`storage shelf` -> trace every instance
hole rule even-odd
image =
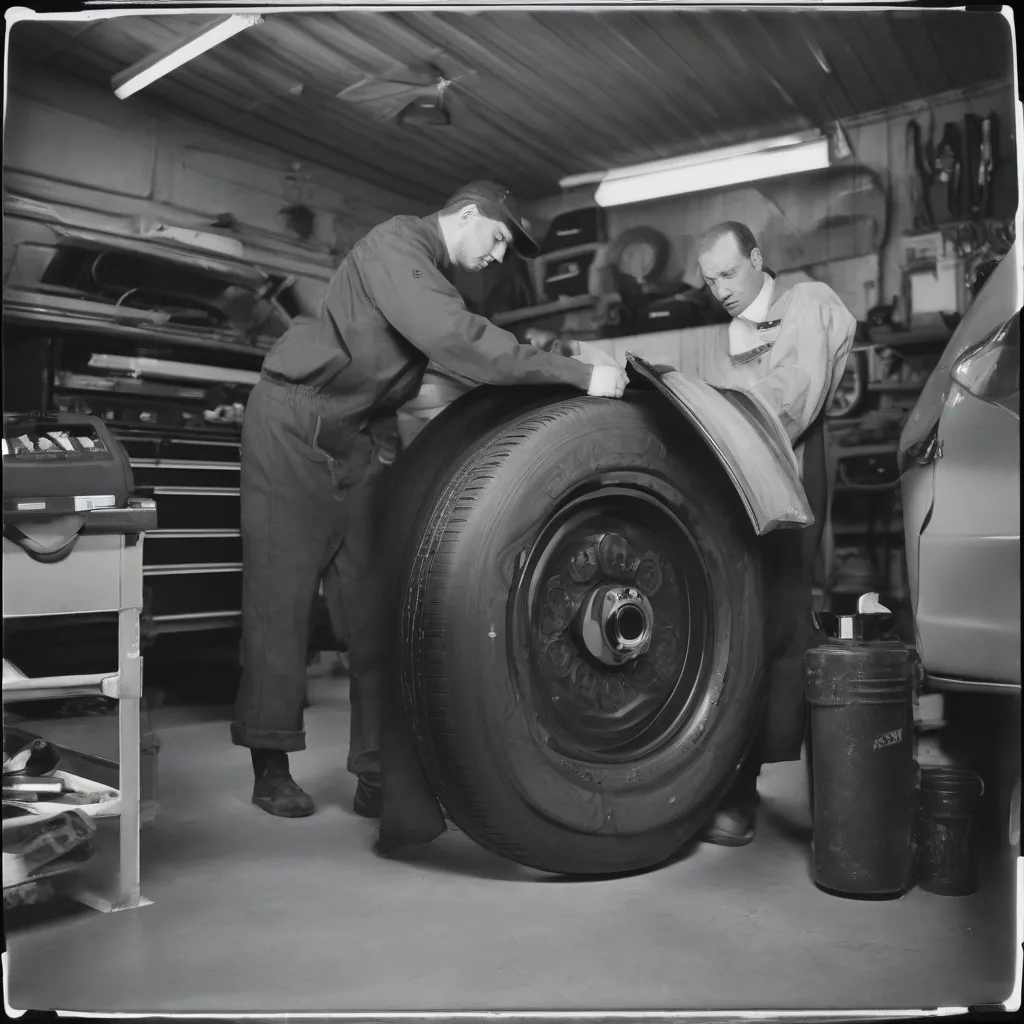
[[[589,295],[583,295],[501,313],[494,314],[490,319],[497,326],[518,323],[528,320],[584,308],[594,305],[596,301],[596,297]]]
[[[880,348],[898,348],[920,346],[935,346],[946,345],[953,334],[943,325],[930,325],[898,331],[879,328],[869,329],[870,344],[854,346],[859,349]]]
[[[574,246],[542,253],[535,258],[535,263],[547,263],[560,261],[564,259],[571,259],[578,256],[588,255],[600,249],[603,243],[582,243]]]
[[[866,524],[861,524],[845,526],[838,525],[833,522],[832,527],[833,534],[837,536],[865,536],[870,533],[879,536],[896,536],[900,537],[904,536],[905,529],[903,525],[880,528],[869,530]]]
[[[914,383],[892,382],[876,382],[867,384],[867,392],[890,393],[918,393],[922,391],[926,382]]]

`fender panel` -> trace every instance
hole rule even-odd
[[[814,517],[800,479],[797,459],[778,418],[756,393],[747,390],[717,387],[674,370],[660,371],[631,352],[627,357],[629,369],[651,385],[671,403],[697,431],[721,464],[741,499],[756,534],[760,536],[779,528],[801,528],[813,524]]]

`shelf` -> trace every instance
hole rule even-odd
[[[953,333],[942,324],[938,323],[896,331],[880,328],[869,329],[870,343],[854,347],[860,350],[883,347],[888,348],[895,348],[921,346],[935,346],[946,345]]]
[[[833,522],[832,527],[832,531],[835,536],[867,536],[870,532],[865,524],[859,524],[855,526],[843,527],[837,525]],[[885,528],[876,528],[871,530],[870,533],[880,537],[886,536],[903,537],[905,530],[904,526],[892,526]]]
[[[585,243],[561,249],[545,252],[536,257],[535,262],[548,263],[590,254],[600,249],[603,243]]]
[[[833,446],[833,453],[837,459],[883,455],[898,454],[898,439],[894,439],[892,442],[860,445],[843,445],[836,442]]]
[[[111,611],[117,613],[117,671],[31,678],[5,659],[3,663],[2,698],[4,704],[97,692],[118,701],[118,782],[116,798],[85,813],[114,814],[119,818],[119,869],[111,890],[103,894],[83,889],[74,898],[104,912],[132,909],[151,902],[140,896],[141,746],[140,705],[142,690],[142,660],[139,656],[140,615],[143,602],[143,561],[144,529],[130,545],[124,531],[94,536],[83,535],[72,554],[60,563],[46,564],[35,562],[5,536],[3,543],[4,593],[4,621],[17,618],[55,619],[65,614],[88,614]],[[112,524],[130,514],[140,518],[154,511],[144,506],[104,511]]]
[[[528,320],[584,308],[594,305],[596,301],[596,297],[589,295],[584,295],[500,313],[495,314],[489,318],[496,326],[503,326]]]
[[[920,393],[925,386],[925,382],[915,383],[891,382],[876,382],[867,384],[867,392],[887,393]]]

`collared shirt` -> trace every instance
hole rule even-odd
[[[468,310],[451,280],[450,260],[436,213],[426,218],[399,216],[374,228],[352,248],[330,280],[319,318],[296,320],[264,359],[264,370],[270,375],[345,400],[345,416],[360,424],[383,414],[392,414],[416,394],[429,360],[444,370],[475,384],[564,384],[587,390],[592,368],[580,361],[519,344],[515,336]]]
[[[764,348],[769,343],[757,327],[766,320],[773,299],[775,280],[774,275],[763,271],[764,283],[756,298],[740,313],[731,322],[729,332],[729,352],[734,358],[743,359],[749,357],[753,352]]]
[[[695,330],[685,347],[681,370],[715,385],[756,391],[777,416],[795,448],[811,425],[817,421],[833,398],[843,375],[856,330],[856,320],[833,289],[821,282],[797,282],[785,290],[773,287],[770,305],[764,315],[772,327],[758,331],[751,322],[737,317],[725,328],[720,325]],[[749,357],[737,358],[733,351],[733,332],[738,327],[759,338],[764,351],[752,351]]]
[[[764,282],[758,295],[743,311],[739,313],[738,317],[755,324],[763,322],[769,310],[774,286],[774,278],[766,272],[762,271]]]

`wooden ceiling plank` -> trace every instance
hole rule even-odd
[[[885,58],[881,56],[877,36],[885,34],[884,25],[874,26],[863,18],[857,18],[842,12],[835,15],[842,20],[842,31],[854,53],[870,55],[870,69],[878,94],[883,100],[882,106],[893,105],[909,98],[889,65],[891,53]],[[877,18],[884,12],[877,12]]]
[[[509,131],[488,118],[488,112],[501,117],[503,122],[509,122],[506,112],[507,103],[503,106],[489,100],[487,83],[490,77],[486,68],[478,69],[477,74],[468,80],[464,88],[457,84],[452,88],[457,102],[469,107],[476,119],[472,127],[464,122],[458,126],[466,130],[468,148],[484,141],[504,163],[521,155],[523,144],[536,147],[536,158],[541,165],[557,172],[558,165],[549,151],[536,143],[536,128],[523,120],[522,135],[527,137],[516,137],[515,131]],[[430,42],[399,19],[400,15],[381,16],[381,31],[412,52],[445,48]],[[482,107],[478,112],[472,109],[476,106]],[[451,53],[457,60],[459,55]]]
[[[804,82],[803,91],[817,114],[816,122],[819,126],[849,117],[870,108],[865,106],[870,100],[861,98],[856,86],[858,66],[851,74],[849,54],[829,44],[834,37],[828,33],[840,34],[845,30],[838,25],[843,16],[842,12],[802,12],[801,17],[810,23],[812,14],[816,16],[816,24],[797,24],[780,26],[780,33],[786,40],[787,47],[785,59],[793,77]],[[877,82],[869,81],[870,95],[875,95],[878,90]],[[829,70],[824,70],[818,60],[819,52]]]
[[[594,31],[588,21],[574,17],[571,24],[566,18],[549,17],[548,28],[555,36],[569,42],[573,35],[583,45],[584,53],[590,53],[607,67],[615,70],[615,86],[631,99],[629,114],[642,126],[648,146],[654,145],[662,156],[671,156],[678,148],[673,139],[666,137],[665,129],[677,123],[686,142],[701,142],[703,135],[692,119],[685,115],[682,105],[671,101],[664,94],[651,89],[651,83],[645,80],[619,50],[609,44],[605,35]]]
[[[695,12],[687,20],[687,28],[701,53],[718,68],[718,81],[729,85],[721,90],[723,100],[732,105],[746,123],[768,121],[774,113],[770,98],[770,90],[765,88],[763,82],[754,82],[749,58],[741,56],[729,36],[740,20],[726,11],[716,11],[703,16]],[[673,47],[673,36],[665,35],[666,41]],[[691,45],[691,53],[695,48]]]
[[[871,71],[865,66],[857,49],[850,45],[848,34],[845,29],[845,17],[833,16],[822,22],[829,45],[830,58],[835,59],[837,74],[842,75],[849,84],[856,99],[853,103],[856,114],[883,107],[886,101]]]
[[[794,115],[809,121],[805,111],[805,105],[785,86],[773,67],[772,62],[762,50],[763,30],[756,26],[752,29],[757,36],[749,50],[749,59],[757,66],[764,78],[781,99],[783,103]],[[748,12],[748,17],[757,18],[757,12]],[[750,23],[745,23],[743,27],[748,28]]]
[[[671,90],[679,88],[679,83],[644,73],[644,65],[650,62],[624,35],[609,34],[605,29],[598,30],[593,23],[601,20],[590,14],[580,20],[580,31],[593,41],[592,45],[600,46],[608,61],[617,65],[622,70],[625,88],[634,88],[655,114],[658,124],[673,128],[678,124],[678,136],[668,141],[669,156],[678,153],[680,141],[688,147],[707,148],[713,143],[713,123],[691,109],[685,97],[681,97]]]
[[[338,160],[343,158],[353,177],[373,183],[376,177],[383,174],[402,185],[396,191],[410,195],[409,188],[422,192],[422,186],[417,179],[405,177],[390,170],[382,171],[380,163],[369,163],[352,153],[351,149],[339,150],[323,144],[323,125],[309,119],[301,109],[292,108],[281,112],[268,111],[262,122],[286,134],[293,133],[296,139],[315,145],[320,155],[317,160],[332,169],[339,169]],[[240,98],[223,80],[218,80],[202,69],[191,67],[186,74],[168,76],[161,97],[169,96],[172,90],[179,86],[197,99],[190,105],[180,100],[176,101],[178,106],[188,110],[192,116],[203,116],[203,96],[208,95],[224,108],[234,110],[234,119],[222,122],[223,126],[231,129],[233,124],[237,124]],[[248,137],[260,140],[264,132],[246,131]]]
[[[469,108],[476,118],[474,127],[466,132],[471,145],[476,138],[487,139],[487,144],[508,155],[513,161],[525,151],[533,153],[533,159],[544,165],[553,166],[550,152],[537,141],[537,126],[525,120],[520,122],[508,113],[507,106],[488,99],[487,78],[477,75],[479,80],[465,89],[459,89],[456,101]],[[398,19],[398,15],[391,17],[386,24],[386,30],[414,52],[445,50],[462,63],[473,66],[473,61],[467,60],[451,46],[416,30]],[[487,118],[489,113],[496,115],[494,122]]]
[[[906,69],[914,83],[914,96],[923,96],[943,91],[946,87],[946,77],[940,73],[939,78],[935,77],[923,42],[926,34],[924,23],[926,14],[942,12],[910,11],[890,11],[886,12],[890,28],[889,34],[893,45],[903,54]]]
[[[297,76],[304,86],[303,101],[309,106],[330,112],[332,119],[343,120],[348,132],[357,131],[361,139],[377,142],[379,132],[387,132],[390,142],[397,146],[405,159],[431,164],[430,157],[424,159],[423,147],[417,144],[417,136],[410,133],[405,140],[395,134],[395,125],[382,125],[352,105],[337,99],[337,92],[347,84],[336,79],[324,81],[322,67],[307,61],[306,74]],[[318,41],[308,34],[308,27],[297,21],[289,25],[282,34],[260,41],[264,48],[258,56],[261,61],[272,62],[278,52],[297,52],[311,54]],[[432,131],[431,149],[436,148],[441,155],[442,164],[449,164],[459,156],[475,155],[469,145],[453,136],[451,128]]]
[[[810,125],[820,125],[829,119],[828,111],[821,102],[819,90],[807,88],[807,76],[824,75],[790,22],[781,20],[777,12],[764,13],[764,19],[751,23],[758,34],[750,44],[752,49],[761,49],[759,58],[778,82],[792,97],[795,108],[786,119],[786,123],[804,128]],[[777,114],[763,119],[764,126],[757,134],[761,137],[771,134],[783,134]]]
[[[224,129],[230,134],[276,148],[282,153],[319,163],[332,170],[372,184],[414,201],[429,202],[432,197],[420,181],[405,181],[381,166],[360,164],[344,153],[327,152],[322,146],[313,146],[296,131],[293,124],[282,127],[272,123],[258,133],[235,130],[238,120],[237,97],[230,97],[226,103],[219,96],[224,94],[211,95],[209,83],[191,84],[180,76],[167,76],[164,95],[159,100],[161,107],[193,121],[199,117],[214,128]],[[123,64],[119,57],[83,46],[69,67],[66,61],[56,70],[72,74],[101,88],[109,87],[110,76]]]
[[[508,88],[514,89],[519,76],[518,69],[495,57],[486,47],[459,27],[443,19],[435,12],[417,11],[413,24],[431,33],[428,37],[433,39],[443,48],[480,71],[486,70],[488,65],[506,76],[510,82]],[[567,128],[566,124],[549,116],[544,101],[549,98],[542,94],[533,98],[529,120],[525,122],[509,113],[507,109],[497,106],[492,107],[503,130],[515,131],[526,152],[550,153],[548,145],[541,140],[546,133],[554,140],[560,140],[585,151],[591,150],[590,141],[586,136]],[[528,96],[524,93],[524,103]],[[481,13],[478,18],[487,16]],[[479,91],[478,98],[484,94]]]
[[[682,58],[664,42],[659,33],[638,16],[625,13],[614,17],[628,20],[628,28],[625,24],[621,30],[623,43],[644,62],[645,67],[653,71],[660,79],[667,77],[673,94],[683,87],[685,101],[698,107],[706,116],[712,132],[711,145],[717,145],[722,137],[721,129],[723,110],[717,98],[712,99],[710,94],[714,87],[714,77],[708,74],[706,65],[699,55],[699,47]],[[660,53],[668,57],[666,62],[659,61],[654,55]],[[676,17],[683,17],[683,12],[677,12]]]
[[[311,129],[318,129],[325,135],[337,134],[357,137],[362,143],[386,152],[397,161],[409,160],[411,146],[394,137],[394,127],[367,122],[364,128],[357,113],[341,108],[342,101],[335,100],[330,110],[332,120],[325,123],[312,115],[310,98],[302,99],[279,95],[275,98],[288,105],[292,116],[300,117]],[[415,162],[421,167],[440,174],[447,173],[448,169],[444,161],[420,150],[415,156]],[[220,68],[233,70],[235,80],[242,80],[247,69],[234,56],[225,53],[219,56]],[[275,56],[269,52],[263,55],[264,62],[270,64],[275,61]],[[264,105],[259,116],[268,116]],[[265,101],[273,98],[265,95]]]
[[[432,137],[429,148],[423,146],[411,131],[407,139],[398,138],[396,131],[406,132],[391,125],[380,125],[360,116],[355,110],[330,96],[327,109],[332,119],[327,125],[311,123],[305,108],[312,99],[312,91],[304,98],[306,102],[280,97],[278,104],[287,103],[292,116],[300,118],[312,129],[316,128],[341,137],[356,137],[368,147],[385,151],[401,166],[416,165],[431,172],[439,180],[459,182],[466,173],[458,171],[468,158],[479,158],[480,149],[467,145],[453,144],[452,129],[431,130]],[[219,57],[219,66],[236,72],[236,81],[247,71],[236,52],[224,51]],[[279,59],[274,47],[268,46],[262,51],[256,51],[256,57],[262,64],[272,64]],[[260,109],[260,115],[269,116],[267,109],[271,101],[265,92],[261,98],[268,104]],[[450,149],[453,155],[446,158],[441,150]],[[281,75],[285,77],[287,68],[282,67]]]
[[[922,21],[921,28],[922,50],[925,56],[928,79],[928,88],[930,93],[943,92],[955,87],[955,80],[946,61],[942,59],[935,37],[945,35],[946,25],[933,18],[925,17]]]
[[[762,51],[761,38],[748,38],[750,43],[745,54],[728,30],[717,34],[717,38],[709,41],[709,45],[717,45],[736,66],[751,65],[762,81],[755,83],[764,99],[770,119],[775,121],[778,116],[777,108],[769,99],[772,89],[779,96],[791,113],[809,121],[806,111],[806,104],[799,102],[793,93],[785,86],[773,67],[771,62]],[[735,23],[731,28],[745,34],[750,26],[750,17],[756,17],[756,12],[743,12],[743,18],[734,17],[730,20]],[[766,82],[771,89],[763,88]]]
[[[581,83],[582,76],[574,73],[589,64],[586,53],[580,51],[576,40],[565,40],[562,48],[557,45],[558,38],[537,24],[535,13],[518,14],[522,21],[518,28],[526,37],[516,39],[517,52],[511,56],[536,75],[536,80],[544,83],[543,92],[550,98],[550,89],[556,90],[561,104],[568,100],[572,105],[567,111],[568,116],[585,124],[599,111],[604,128],[613,130],[625,146],[643,147],[651,144],[641,124],[624,106],[614,89],[609,89],[604,76]],[[482,34],[492,46],[498,47],[500,38],[489,34],[485,23]],[[495,31],[500,30],[516,16],[509,13],[502,16],[500,25],[495,25]],[[546,17],[549,22],[557,20],[556,12]]]
[[[880,11],[873,17],[870,23],[862,22],[859,26],[862,36],[868,36],[868,45],[872,47],[879,63],[894,84],[889,105],[894,105],[916,98],[928,95],[927,87],[918,82],[912,67],[907,63],[907,58],[895,40],[890,11]]]
[[[417,15],[417,22],[424,22],[444,48],[456,52],[474,66],[485,81],[499,82],[504,101],[492,107],[503,125],[517,123],[519,137],[531,140],[530,144],[550,153],[549,147],[537,141],[538,135],[545,132],[553,139],[587,151],[594,136],[581,125],[550,111],[550,95],[547,84],[539,79],[532,80],[523,74],[524,68],[493,43],[481,30],[483,19],[495,16],[481,15],[473,20],[473,35],[469,34],[453,17],[422,13]],[[478,97],[487,97],[487,90],[480,88],[475,92]]]

